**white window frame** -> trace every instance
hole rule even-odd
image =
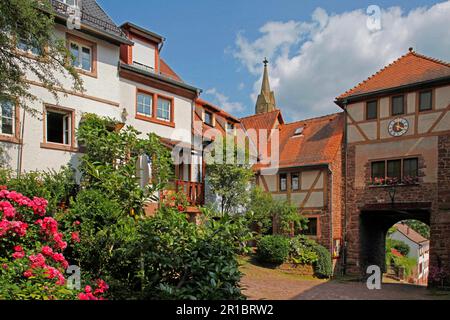
[[[154,95],[150,94],[147,94],[142,92],[138,92],[137,95],[137,103],[136,110],[137,114],[147,117],[152,117],[153,115],[153,103]],[[149,107],[150,109],[150,113],[148,114],[144,112],[140,112],[139,109],[139,105],[140,105],[139,101],[139,97],[140,95],[150,97],[150,103]],[[145,107],[148,105],[142,104]],[[145,108],[142,109],[145,111]]]
[[[61,2],[71,7],[78,8],[80,7],[80,2],[82,1],[78,0],[72,0],[75,3],[73,4],[67,3],[71,0],[59,0]]]
[[[76,45],[77,47],[78,55],[76,58],[76,60],[72,61],[72,65],[76,68],[90,73],[93,72],[93,62],[94,64],[93,57],[93,47],[91,46],[84,45],[76,41],[72,40],[70,40],[69,45],[69,50],[72,55],[72,45]],[[83,49],[89,49],[90,66],[89,70],[83,68],[82,59]]]
[[[14,136],[15,134],[15,127],[16,123],[15,112],[15,104],[12,102],[8,100],[2,100],[0,103],[1,107],[0,108],[0,133],[1,135],[10,136]],[[3,119],[10,119],[12,122],[12,132],[10,133],[4,133],[3,130]],[[3,105],[4,103],[8,103],[10,104],[12,109],[11,112],[11,117],[7,117],[3,115]]]
[[[70,111],[66,111],[53,109],[51,108],[47,108],[46,111],[46,121],[45,125],[46,135],[45,137],[46,143],[62,145],[67,146],[71,146],[72,144],[72,112]],[[48,119],[48,112],[53,113],[60,114],[64,115],[63,120],[63,143],[54,142],[48,140],[48,130],[49,126]]]
[[[157,119],[168,122],[170,122],[172,121],[171,116],[171,108],[173,108],[172,104],[172,100],[167,98],[162,97],[158,97],[157,100],[157,108],[156,115]],[[159,102],[160,100],[164,100],[168,102],[169,102],[169,107],[167,111],[168,115],[168,118],[160,117],[159,115],[159,111],[161,110],[163,115],[165,112],[165,110],[161,108],[160,107]]]

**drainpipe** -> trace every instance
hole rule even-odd
[[[17,178],[18,176],[19,178],[22,172],[23,160],[24,135],[26,110],[24,108],[23,112],[23,116],[21,126],[21,131],[19,136],[18,155]]]

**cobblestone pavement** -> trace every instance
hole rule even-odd
[[[383,284],[381,290],[368,290],[364,283],[351,281],[342,281],[338,280],[328,281],[320,280],[310,277],[305,277],[288,274],[278,270],[264,268],[244,261],[241,271],[245,274],[241,283],[244,289],[244,293],[250,300],[433,300],[450,299],[450,294],[432,292],[423,287],[405,284],[395,283],[389,283]]]

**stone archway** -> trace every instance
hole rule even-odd
[[[404,203],[393,206],[391,205],[379,204],[367,206],[362,209],[359,219],[360,229],[360,260],[363,270],[366,270],[367,266],[372,265],[380,266],[384,273],[386,271],[385,258],[386,236],[390,227],[399,222],[405,220],[417,220],[429,225],[431,221],[431,203]]]

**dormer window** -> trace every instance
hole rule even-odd
[[[304,127],[300,127],[296,129],[294,133],[294,136],[299,136],[303,135],[304,129]]]
[[[132,51],[133,57],[133,64],[138,67],[139,67],[148,71],[155,71],[155,63],[156,47],[146,42],[133,38],[134,46]]]

